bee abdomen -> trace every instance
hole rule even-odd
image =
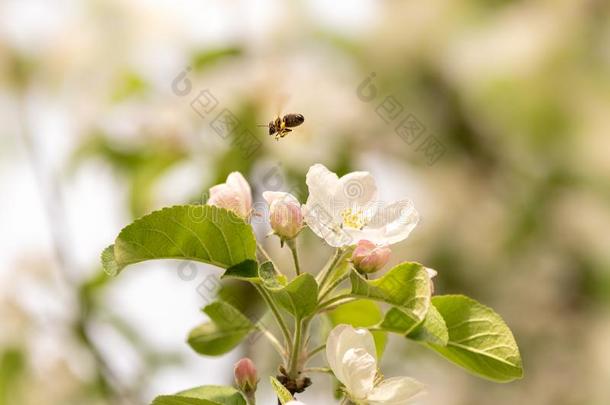
[[[304,121],[304,116],[301,114],[288,114],[283,117],[283,119],[286,127],[295,127],[301,125]]]

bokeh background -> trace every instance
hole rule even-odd
[[[478,379],[412,343],[392,339],[382,366],[386,375],[410,375],[426,383],[429,393],[421,404],[467,405],[508,404],[598,405],[610,403],[610,77],[610,8],[605,0],[323,1],[83,0],[1,0],[0,11],[0,404],[148,404],[154,396],[204,384],[231,384],[233,362],[244,354],[252,355],[262,369],[272,373],[275,361],[265,342],[246,345],[221,358],[201,358],[183,343],[188,330],[204,319],[199,309],[217,293],[243,297],[247,306],[256,299],[240,285],[219,286],[214,267],[166,261],[135,266],[114,280],[103,275],[98,255],[130,220],[163,206],[204,200],[207,188],[239,169],[251,182],[258,199],[264,189],[303,190],[305,170],[317,161],[340,173],[365,169],[376,175],[384,198],[411,197],[423,219],[409,239],[393,248],[392,263],[414,259],[438,270],[437,293],[465,293],[496,309],[512,328],[522,351],[526,378],[504,386]],[[305,114],[306,124],[278,143],[256,124],[267,122],[279,111]],[[248,145],[218,135],[209,124],[222,108],[230,110],[253,137]],[[307,268],[323,263],[330,251],[308,232],[301,242]],[[304,401],[329,404],[330,380],[318,374]],[[208,90],[220,104],[213,114],[200,116],[190,104],[202,90]],[[271,237],[265,243],[277,260],[290,266],[289,256]],[[373,71],[374,94],[357,90]],[[261,388],[261,403],[271,403],[266,378]],[[405,118],[416,124],[407,132],[395,129]],[[422,146],[435,142],[434,153]],[[256,228],[264,238],[265,225]]]

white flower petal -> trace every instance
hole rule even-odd
[[[309,192],[309,197],[313,197],[321,203],[330,204],[338,186],[339,180],[337,175],[329,170],[322,164],[316,164],[311,166],[306,176],[306,182]],[[326,209],[331,207],[325,206]]]
[[[363,171],[349,173],[339,179],[339,186],[335,191],[334,202],[339,205],[338,209],[341,211],[347,208],[358,209],[365,209],[377,199],[377,188],[375,180],[371,174]]]
[[[344,373],[343,360],[347,351],[351,349],[362,349],[374,359],[376,359],[376,352],[374,340],[371,333],[365,329],[356,329],[349,325],[342,324],[335,327],[330,333],[327,339],[326,348],[327,361],[331,369],[339,381],[345,383],[346,377]]]
[[[368,353],[365,349],[361,348],[353,349],[353,348],[346,351],[342,361],[344,381],[342,381],[346,389],[352,398],[362,400],[367,398],[368,394],[373,390],[375,378],[377,371],[377,362],[374,356]]]
[[[318,205],[326,211],[332,214],[332,201],[335,195],[335,191],[339,185],[339,179],[336,174],[327,169],[324,165],[316,164],[309,168],[305,181],[310,194],[307,199],[307,205],[311,207]]]
[[[406,377],[393,377],[385,380],[373,388],[367,397],[367,403],[370,405],[405,405],[411,403],[412,400],[424,393],[424,385],[414,379]]]
[[[340,213],[336,208],[338,206],[334,202],[335,191],[339,185],[339,180],[336,174],[332,173],[324,166],[320,164],[316,164],[311,167],[308,172],[306,178],[309,194],[307,201],[303,209],[303,213],[306,223],[314,233],[323,239],[330,245],[336,247],[345,245],[345,236],[340,229],[341,220]]]
[[[366,233],[365,238],[377,244],[395,244],[407,238],[419,221],[419,215],[410,200],[401,200],[388,205],[379,209],[368,225],[363,231]]]

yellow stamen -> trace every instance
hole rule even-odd
[[[342,211],[341,214],[343,221],[343,225],[350,228],[361,229],[365,226],[366,222],[365,222],[362,210],[359,210],[355,212],[350,208],[349,208]]]

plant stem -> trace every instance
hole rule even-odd
[[[286,243],[290,249],[292,253],[293,258],[295,267],[296,276],[299,276],[301,273],[300,269],[300,265],[297,247],[296,241],[295,239],[291,239],[286,241]]]
[[[326,345],[324,344],[317,347],[309,352],[306,357],[305,364],[308,362],[319,353],[326,349]]]
[[[332,271],[339,262],[344,251],[340,248],[337,248],[331,262],[318,276],[320,279],[319,285],[321,290],[322,290],[326,282]]]
[[[291,343],[291,339],[289,330],[276,305],[272,298],[269,294],[265,289],[265,288],[256,284],[253,284],[257,290],[261,295],[263,299],[269,307],[275,318],[281,330],[285,340],[287,346],[290,347]]]
[[[299,370],[298,369],[299,358],[301,350],[301,344],[303,332],[303,320],[297,318],[295,321],[295,325],[294,342],[292,346],[291,358],[289,365],[289,371],[288,373],[290,378],[297,379]]]
[[[251,392],[244,395],[246,398],[247,405],[256,405],[256,400],[255,393],[253,392]]]
[[[326,349],[326,344],[323,344],[310,351],[308,355],[308,358],[310,358],[314,356],[320,352]]]
[[[326,309],[336,303],[343,300],[348,299],[356,299],[350,294],[342,294],[329,299],[328,300],[321,303],[318,307],[318,311],[320,311]]]
[[[349,278],[350,271],[347,274],[341,277],[335,281],[324,291],[322,293],[319,298],[319,302],[323,299],[345,280]]]
[[[268,261],[273,262],[270,256],[262,246],[262,245],[257,243],[257,248],[263,257]],[[275,268],[275,263],[274,266]]]

